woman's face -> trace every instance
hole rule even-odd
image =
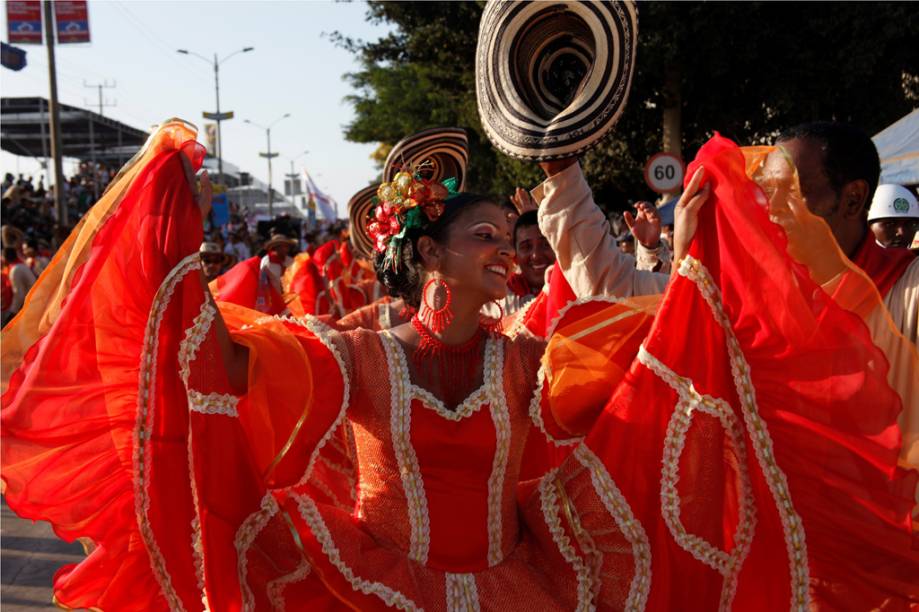
[[[454,220],[448,230],[446,241],[442,245],[443,253],[440,264],[440,272],[456,291],[480,298],[483,304],[489,301],[505,298],[508,290],[507,282],[513,269],[513,221],[509,212],[491,201],[485,201],[471,206]]]

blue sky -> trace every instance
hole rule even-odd
[[[376,146],[345,142],[343,128],[353,117],[352,107],[342,99],[352,91],[342,76],[358,68],[352,55],[334,45],[325,34],[338,30],[349,36],[373,40],[387,31],[364,21],[364,2],[274,1],[181,1],[89,0],[91,43],[57,46],[59,92],[62,103],[97,109],[98,90],[85,88],[83,83],[116,82],[117,88],[104,90],[105,98],[117,105],[104,109],[106,114],[143,130],[172,115],[184,118],[199,126],[199,140],[204,141],[202,111],[215,109],[213,67],[199,59],[175,53],[181,47],[211,58],[216,51],[221,58],[247,45],[256,50],[234,57],[220,67],[221,109],[234,111],[237,118],[223,123],[224,158],[267,181],[267,165],[257,152],[265,150],[265,132],[243,122],[244,118],[265,125],[288,112],[292,115],[272,128],[272,149],[282,154],[274,162],[274,181],[277,186],[290,169],[290,159],[309,149],[297,162],[296,169],[307,168],[320,188],[338,200],[341,211],[352,194],[367,184],[378,172],[369,157]],[[44,47],[26,44],[28,66],[18,73],[3,68],[0,76],[3,96],[48,96],[47,55]],[[0,170],[39,174],[37,161],[2,153]],[[6,18],[3,10],[3,36],[6,40]]]

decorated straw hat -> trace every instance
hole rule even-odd
[[[348,207],[350,223],[350,240],[356,254],[367,259],[372,258],[373,250],[373,242],[369,235],[367,226],[371,220],[371,215],[374,205],[374,198],[379,185],[371,185],[357,192],[348,203]]]
[[[513,157],[526,160],[543,161],[577,155],[599,142],[616,124],[625,106],[634,70],[638,29],[638,11],[633,1],[582,1],[541,2],[490,0],[484,10],[480,24],[475,70],[479,114],[487,135],[496,148]]]
[[[458,191],[463,191],[469,154],[468,149],[468,139],[464,129],[449,127],[447,128],[430,128],[403,139],[395,145],[386,159],[383,172],[383,182],[390,182],[401,169],[408,167],[422,178],[440,182],[449,178],[456,178]]]
[[[438,183],[451,178],[456,179],[456,187],[460,192],[463,188],[469,156],[467,135],[464,129],[451,127],[440,127],[427,129],[405,138],[393,147],[384,164],[382,183],[391,183],[400,171],[407,169],[423,179]],[[376,205],[377,184],[358,191],[350,200],[348,206],[351,229],[351,241],[356,253],[365,258],[373,258],[374,243],[369,234],[368,227],[373,209]]]

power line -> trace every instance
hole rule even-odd
[[[167,43],[163,41],[157,36],[121,2],[115,0],[111,4],[117,7],[127,19],[129,23],[153,45],[159,49],[173,64],[179,67],[184,71],[184,75],[194,79],[195,83],[200,82],[203,75],[191,70],[189,65],[177,60],[174,53],[174,49],[169,47]]]

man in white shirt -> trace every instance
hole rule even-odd
[[[3,324],[20,310],[29,291],[36,281],[36,277],[28,265],[21,260],[15,248],[5,248],[3,252],[3,273],[7,274],[12,292],[10,305],[3,312]]]
[[[276,289],[278,293],[283,294],[281,279],[285,270],[293,263],[293,259],[288,254],[297,247],[297,242],[280,233],[271,234],[269,241],[265,243],[264,247],[267,253],[261,260],[260,265],[261,275]]]
[[[610,231],[608,219],[596,204],[579,164],[575,159],[570,159],[542,164],[548,178],[531,193],[538,203],[538,220],[540,229],[554,251],[565,278],[578,298],[600,295],[623,297],[663,293],[669,279],[668,274],[636,269],[636,259],[620,251]],[[644,256],[640,251],[645,246],[640,244],[636,248],[640,260]]]
[[[224,250],[225,253],[234,257],[236,262],[242,261],[251,257],[251,253],[248,247],[242,239],[240,233],[246,231],[245,229],[241,229],[236,232],[230,233],[229,238],[229,242],[225,245]]]

